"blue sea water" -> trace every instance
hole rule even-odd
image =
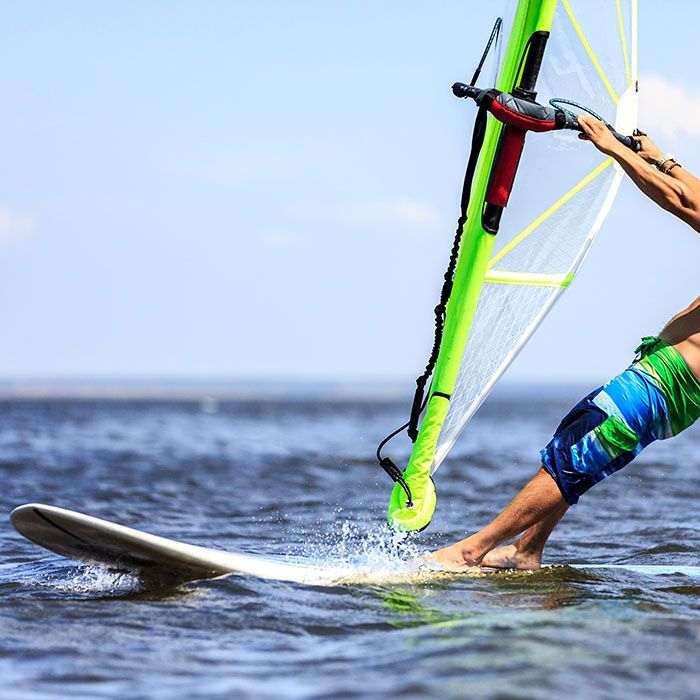
[[[391,483],[373,460],[377,440],[405,419],[406,401],[307,393],[225,400],[104,400],[10,399],[0,402],[0,509],[4,514],[0,537],[0,698],[17,698],[485,698],[697,698],[700,686],[700,579],[679,573],[651,576],[628,570],[559,567],[538,572],[460,578],[415,584],[314,587],[233,576],[162,590],[142,590],[133,580],[74,563],[40,549],[15,533],[6,517],[14,506],[33,500],[63,506],[192,543],[266,555],[381,559],[392,545],[383,517]],[[653,445],[630,466],[583,497],[554,534],[545,559],[553,564],[604,563],[700,565],[700,429],[695,426],[676,439]],[[534,389],[501,392],[486,403],[436,477],[440,502],[432,526],[413,541],[414,552],[444,545],[485,524],[536,471],[538,450],[581,391]],[[406,443],[394,447],[394,457],[406,457]]]

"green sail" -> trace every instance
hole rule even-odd
[[[390,498],[388,512],[388,523],[397,530],[410,531],[423,529],[431,521],[436,504],[436,493],[430,474],[438,440],[449,405],[449,397],[453,392],[462,356],[496,237],[482,227],[482,209],[503,125],[495,119],[489,117],[481,153],[474,178],[467,220],[462,235],[459,258],[455,272],[453,288],[447,308],[442,340],[424,416],[421,422],[419,433],[403,476],[410,488],[413,498],[413,507],[408,507],[403,487],[396,483]],[[536,32],[549,32],[557,0],[519,0],[497,84],[499,90],[511,92],[518,83],[531,36]]]
[[[400,530],[420,530],[430,522],[437,501],[432,476],[471,417],[560,296],[569,287],[611,207],[623,175],[614,161],[578,140],[575,133],[563,131],[528,135],[507,209],[499,209],[496,227],[485,199],[504,126],[490,115],[472,187],[471,196],[431,388],[419,432],[403,476],[414,498],[410,508],[402,486],[393,489],[388,512],[390,525]],[[536,90],[539,103],[558,97],[570,98],[606,117],[618,131],[630,134],[637,125],[637,0],[519,0],[496,87],[506,93],[521,85]]]

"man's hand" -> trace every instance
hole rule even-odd
[[[640,136],[634,136],[635,140],[639,142],[642,148],[637,153],[649,163],[655,163],[662,159],[664,155],[660,149],[645,135]]]
[[[613,155],[625,147],[618,141],[605,123],[589,115],[583,115],[576,118],[583,132],[578,136],[583,140],[588,140],[592,142],[596,148],[607,155]]]
[[[700,233],[700,181],[681,167],[676,167],[669,173],[664,173],[648,165],[646,161],[657,161],[664,157],[656,146],[645,136],[635,137],[642,147],[640,153],[635,153],[617,140],[605,123],[587,114],[576,118],[582,131],[580,138],[591,141],[600,151],[612,157],[644,194],[657,204],[690,225],[694,230]]]

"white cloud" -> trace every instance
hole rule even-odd
[[[33,221],[31,217],[13,211],[8,208],[0,206],[0,240],[4,240],[29,234],[33,227]]]
[[[441,220],[437,211],[429,205],[416,199],[401,196],[382,199],[359,200],[340,202],[316,202],[309,204],[296,202],[290,213],[293,217],[305,223],[312,222],[318,224],[327,225],[332,222],[342,222],[351,226],[376,231],[379,227],[398,226],[413,232],[431,232],[439,225]]]
[[[419,201],[407,198],[398,198],[385,203],[387,214],[399,223],[414,226],[420,228],[431,228],[437,226],[439,222],[439,217],[436,211],[428,205]]]
[[[282,181],[296,180],[301,176],[321,170],[328,157],[327,151],[319,146],[312,144],[306,146],[275,143],[250,143],[246,144],[212,143],[207,142],[181,146],[177,152],[171,155],[165,166],[170,174],[209,186],[237,187],[241,185],[247,186],[264,184],[269,185]]]
[[[398,224],[418,229],[425,229],[434,227],[440,221],[437,213],[428,205],[417,200],[405,197],[398,197],[379,200],[347,203],[339,207],[339,213],[352,223],[365,225],[372,224]]]
[[[671,80],[656,74],[647,74],[640,77],[640,128],[648,133],[653,140],[679,143],[688,138],[695,139],[700,138],[700,88],[684,84],[679,80]]]
[[[277,229],[264,232],[261,236],[262,243],[268,249],[272,251],[287,251],[299,247],[303,242],[303,237],[295,232],[282,229]]]

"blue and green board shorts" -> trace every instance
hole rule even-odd
[[[676,350],[664,341],[651,336],[645,339],[638,349],[640,356],[628,369],[585,397],[565,416],[550,442],[541,452],[542,465],[557,483],[566,502],[571,505],[577,503],[581,495],[601,480],[626,466],[650,443],[673,436],[695,421],[700,413],[700,385]]]

